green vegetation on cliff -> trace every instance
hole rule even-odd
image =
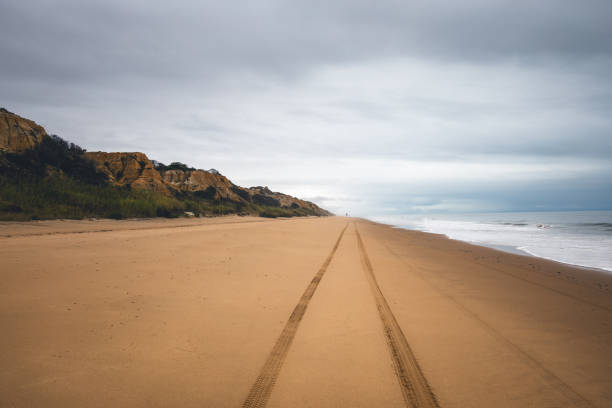
[[[249,214],[271,217],[285,217],[311,215],[313,213],[301,208],[286,208],[272,207],[259,202],[236,202],[215,198],[215,191],[177,191],[170,195],[126,186],[119,186],[108,182],[108,176],[96,170],[95,164],[84,156],[84,150],[78,146],[67,142],[56,136],[50,136],[43,139],[41,143],[33,148],[20,153],[0,152],[0,220],[21,220],[66,218],[77,219],[95,217],[102,218],[165,217],[178,217],[188,212],[198,216],[206,216],[235,213],[244,215]],[[181,163],[172,163],[169,168],[178,169],[189,168]]]

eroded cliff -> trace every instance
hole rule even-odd
[[[142,189],[168,194],[169,190],[161,176],[147,156],[141,152],[121,153],[93,152],[85,152],[85,157],[95,162],[97,169],[108,176],[109,181],[120,186],[129,186],[133,188]]]
[[[21,117],[0,107],[0,150],[7,152],[16,153],[25,151],[34,147],[40,143],[44,137],[48,136],[44,128],[33,121]]]

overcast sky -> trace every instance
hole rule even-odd
[[[260,185],[311,200],[334,212],[367,215],[410,212],[584,209],[612,209],[612,0],[522,1],[463,0],[459,1],[231,1],[27,0],[1,0],[0,5],[0,106],[41,123],[48,131],[91,150],[140,151],[161,162],[181,161],[198,168],[216,168],[240,186]]]

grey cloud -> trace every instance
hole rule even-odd
[[[431,175],[423,174],[423,183],[374,184],[364,181],[372,171],[386,172],[384,161],[444,162],[459,166],[464,163],[515,162],[518,167],[530,160],[552,163],[605,161],[612,153],[612,83],[612,3],[606,0],[488,1],[484,0],[419,2],[347,0],[299,2],[278,0],[253,2],[151,1],[3,0],[0,5],[0,104],[91,150],[141,150],[160,161],[180,160],[202,168],[216,167],[235,181],[300,189],[293,192],[322,201],[352,203],[360,208],[431,208],[451,202],[489,202],[497,196],[496,205],[516,208],[562,201],[562,186],[579,190],[583,207],[611,200],[604,170],[543,187],[527,179],[521,184],[497,190],[494,181],[465,185],[449,179],[441,193],[427,186]],[[377,162],[374,167],[342,173],[343,159]],[[377,201],[354,201],[363,197],[382,197]]]
[[[518,59],[552,57],[566,61],[612,55],[612,4],[606,0],[585,2],[564,1],[514,2],[506,1],[419,2],[385,1],[373,3],[364,1],[304,2],[271,1],[252,3],[204,2],[107,1],[103,2],[43,1],[20,2],[7,0],[0,7],[2,72],[24,78],[52,78],[59,82],[88,81],[98,78],[114,79],[121,77],[183,78],[204,75],[221,75],[227,71],[242,70],[292,76],[317,64],[399,55],[416,55],[444,59]]]

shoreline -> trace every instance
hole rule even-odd
[[[560,261],[556,259],[547,257],[532,253],[527,250],[517,246],[485,243],[476,241],[471,241],[452,238],[448,234],[421,230],[422,229],[413,228],[380,222],[367,219],[369,221],[379,223],[383,225],[387,225],[394,228],[431,234],[440,235],[446,237],[447,239],[466,243],[473,245],[492,249],[507,253],[523,256],[541,259],[581,269],[612,274],[612,270],[584,265]]]
[[[571,264],[530,254],[524,251],[521,253],[510,251],[506,251],[499,248],[477,243],[451,238],[445,234],[425,231],[397,226],[368,219],[360,218],[366,222],[376,224],[397,231],[403,231],[420,235],[429,236],[435,239],[441,239],[453,244],[461,247],[465,246],[484,253],[491,252],[482,258],[488,257],[495,258],[494,254],[498,254],[506,258],[515,259],[519,260],[513,265],[528,265],[534,269],[539,269],[541,265],[546,265],[545,269],[558,267],[560,270],[569,272],[572,276],[571,280],[579,282],[580,275],[574,275],[573,272],[577,272],[584,273],[585,282],[596,282],[602,279],[606,281],[612,280],[612,272],[604,269]],[[598,283],[586,283],[586,286],[593,286],[598,287]],[[612,295],[612,283],[611,282],[609,291]],[[466,251],[465,249],[460,251]]]

